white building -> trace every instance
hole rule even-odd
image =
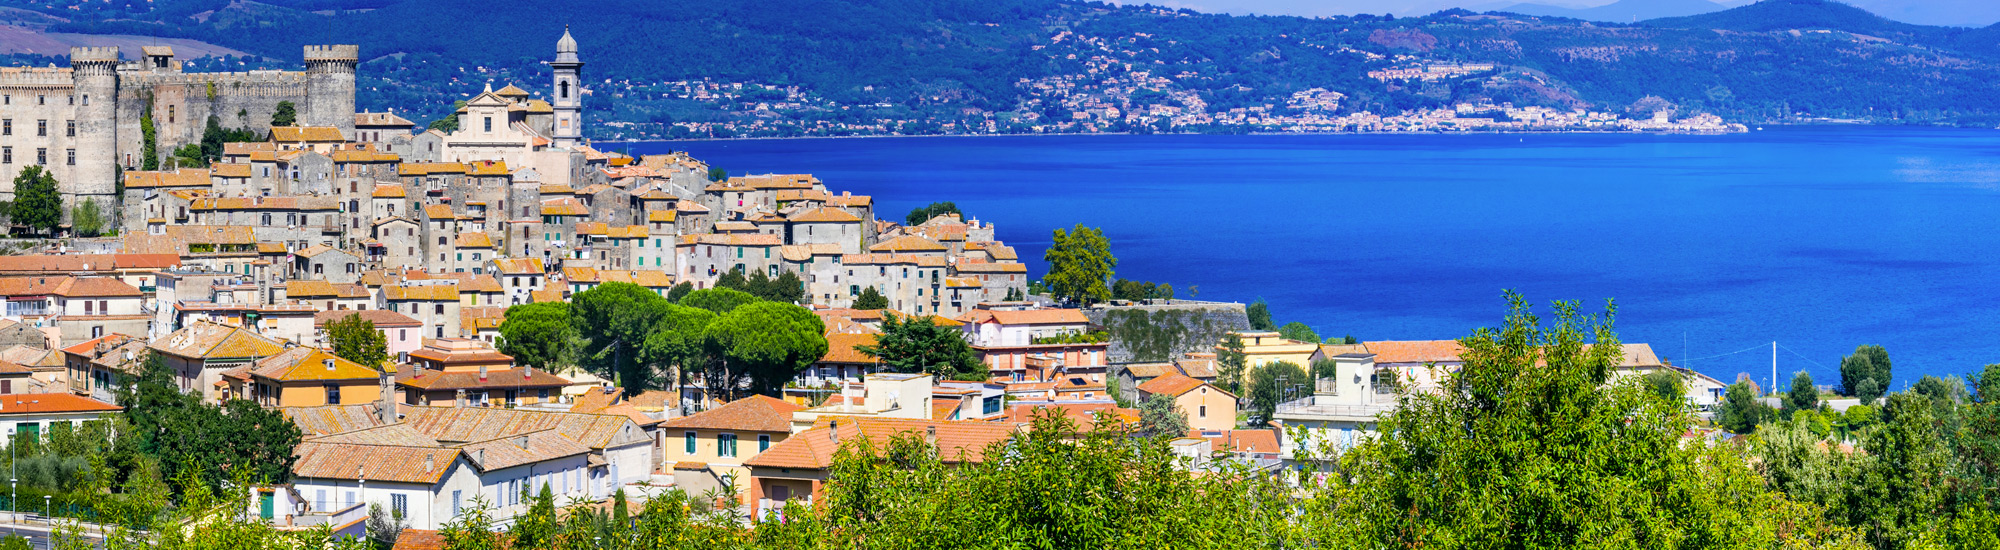
[[[0,395],[0,444],[11,445],[15,437],[41,436],[48,433],[50,427],[64,422],[74,426],[118,413],[123,408],[109,403],[66,393]]]

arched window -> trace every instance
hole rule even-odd
[[[565,99],[569,97],[569,84],[566,80],[559,83],[559,87],[560,93],[559,97]]]

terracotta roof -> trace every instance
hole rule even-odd
[[[493,262],[497,273],[504,275],[538,275],[546,273],[542,262],[539,258],[494,258]]]
[[[1007,409],[1006,422],[1017,424],[1031,423],[1036,410],[1051,409],[1058,411],[1080,426],[1085,427],[1095,426],[1098,414],[1107,414],[1120,421],[1137,425],[1139,421],[1139,412],[1135,409],[1121,408],[1112,403],[1028,403],[1016,402]]]
[[[945,463],[974,462],[981,461],[988,446],[1009,439],[1016,431],[1014,425],[974,421],[946,422],[922,420],[852,417],[822,417],[814,428],[795,434],[746,462],[745,466],[805,469],[823,469],[829,466],[835,453],[842,442],[866,436],[877,449],[885,448],[890,440],[899,434],[912,433],[920,436],[935,427],[939,456]]]
[[[880,359],[857,350],[859,346],[875,346],[878,340],[874,334],[859,334],[831,333],[826,335],[828,346],[828,352],[819,362],[826,363],[867,364],[880,364]]]
[[[1447,362],[1460,362],[1459,354],[1463,352],[1463,347],[1455,340],[1432,340],[1430,341],[1380,341],[1363,343],[1369,352],[1376,354],[1376,364]]]
[[[647,212],[649,223],[672,223],[676,221],[677,217],[677,212],[672,210],[651,210]]]
[[[556,198],[542,201],[541,210],[543,216],[585,216],[589,215],[588,209],[576,200],[568,198]]]
[[[307,437],[306,440],[322,443],[346,443],[372,445],[394,445],[428,447],[437,447],[441,444],[433,438],[416,431],[405,424],[386,424],[340,433]]]
[[[351,432],[383,425],[377,413],[377,405],[372,403],[363,405],[337,405],[313,407],[282,407],[277,409],[296,425],[308,437]]]
[[[1134,378],[1140,380],[1147,380],[1171,373],[1179,373],[1178,369],[1170,363],[1140,363],[1124,365],[1125,370],[1131,373]]]
[[[1276,430],[1272,429],[1237,429],[1224,431],[1220,436],[1207,436],[1200,430],[1191,430],[1188,437],[1204,438],[1210,441],[1214,450],[1266,454],[1281,452]]]
[[[16,394],[0,395],[0,416],[20,414],[25,415],[35,415],[51,413],[107,412],[122,410],[119,406],[86,397],[65,393],[43,393],[41,394]]]
[[[790,432],[793,413],[805,407],[767,396],[757,395],[730,402],[715,408],[688,416],[672,419],[660,424],[660,428],[734,430],[776,432]]]
[[[96,254],[0,256],[0,274],[65,274],[88,271],[155,270],[178,266],[181,261],[179,254]]]
[[[1137,389],[1141,392],[1148,394],[1159,394],[1177,397],[1204,385],[1203,381],[1177,373],[1171,373],[1162,375],[1139,385]]]
[[[153,342],[152,349],[179,357],[213,359],[226,359],[266,357],[278,354],[285,349],[278,342],[242,328],[201,321],[195,321],[188,326]]]
[[[459,291],[457,285],[447,285],[431,284],[433,285],[409,286],[399,285],[387,286],[382,289],[384,298],[388,300],[454,301],[458,301],[459,297]]]
[[[1026,273],[1026,265],[1021,263],[1003,262],[961,262],[954,266],[954,271],[958,273]]]
[[[397,384],[427,391],[439,391],[463,389],[486,389],[490,390],[556,388],[570,385],[570,381],[539,369],[517,368],[499,368],[490,370],[483,380],[478,372],[448,372],[431,369],[404,369],[397,371]]]
[[[878,243],[869,247],[869,252],[882,253],[911,252],[942,251],[948,251],[949,248],[935,241],[923,237],[910,235],[896,238]]]
[[[374,188],[371,196],[375,198],[405,198],[408,194],[403,186],[396,184],[377,184]]]
[[[315,348],[297,347],[285,351],[279,354],[256,362],[252,376],[287,382],[294,381],[375,380],[381,375],[378,371]],[[327,367],[328,360],[332,361],[332,368]]]
[[[403,420],[419,431],[445,442],[485,441],[496,437],[553,429],[559,434],[595,449],[602,449],[616,441],[621,430],[632,422],[629,417],[617,415],[588,414],[492,408],[415,407],[409,410]],[[639,435],[639,441],[644,441],[643,435]]]
[[[211,171],[204,169],[190,169],[184,168],[173,171],[132,171],[124,172],[124,184],[127,189],[152,188],[186,188],[211,186]],[[241,167],[242,175],[233,177],[247,177],[249,173],[249,165],[245,164],[232,165],[219,163],[216,168],[221,169],[225,167],[233,172],[237,167]]]
[[[336,143],[346,141],[337,127],[295,127],[272,127],[270,134],[271,140],[275,142],[332,142]]]
[[[415,126],[415,123],[393,113],[355,113],[355,126],[387,126],[408,129]]]
[[[481,470],[489,471],[590,453],[590,448],[560,435],[555,430],[546,429],[522,434],[509,434],[491,440],[461,445],[470,461]]]
[[[319,479],[358,480],[427,484],[436,483],[455,463],[461,455],[461,450],[452,448],[356,444],[342,443],[323,443],[309,441],[298,444],[293,453],[297,458],[292,470],[293,477]]]
[[[494,247],[493,240],[489,234],[481,232],[468,232],[458,234],[456,240],[456,246],[460,248],[485,248],[489,249]]]
[[[447,546],[444,537],[437,531],[431,530],[403,529],[391,550],[446,550]]]

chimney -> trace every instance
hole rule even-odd
[[[486,381],[488,377],[488,369],[487,365],[482,364],[479,368],[479,380]]]
[[[834,420],[829,423],[828,439],[831,441],[838,442],[838,434],[839,424],[837,420]]]
[[[518,447],[524,450],[528,449],[529,441],[529,437],[526,435],[522,435],[516,438],[515,443]]]
[[[466,394],[464,389],[460,389],[456,391],[455,402],[455,407],[466,407]]]
[[[335,360],[331,358],[323,360],[323,363],[327,371],[331,371],[335,370]]]
[[[433,457],[427,454],[424,459],[424,468],[426,472],[430,471],[435,469],[435,462]]]
[[[925,441],[926,445],[935,449],[937,445],[938,436],[937,435],[937,425],[931,425],[926,427]]]
[[[379,421],[385,425],[393,423],[397,420],[396,407],[394,397],[393,377],[385,371],[378,374],[380,401],[377,412]]]

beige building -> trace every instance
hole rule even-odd
[[[673,465],[676,485],[697,496],[708,488],[727,486],[740,493],[748,491],[749,470],[743,464],[791,435],[791,418],[802,406],[767,396],[758,395],[734,401],[706,411],[664,422],[659,429],[666,438],[666,462]]]
[[[1310,367],[1312,356],[1319,351],[1319,344],[1314,342],[1301,342],[1283,338],[1276,332],[1232,332],[1242,340],[1246,367],[1252,368],[1275,362],[1287,362],[1304,367]],[[1215,348],[1218,353],[1225,351],[1226,340]]]
[[[257,362],[254,366],[238,368],[225,377],[232,379],[232,390],[249,393],[238,397],[252,399],[266,407],[313,407],[329,405],[356,405],[376,402],[381,399],[384,382],[382,373],[315,348],[296,347]],[[239,387],[245,381],[249,388]]]
[[[1237,396],[1204,382],[1176,373],[1171,373],[1154,378],[1138,387],[1141,400],[1149,399],[1154,395],[1165,395],[1171,398],[1187,417],[1190,428],[1198,430],[1228,430],[1236,427],[1237,405]]]

